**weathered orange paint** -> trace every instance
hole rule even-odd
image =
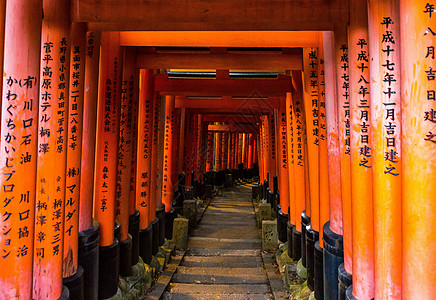
[[[196,163],[195,178],[200,181],[201,177],[201,171],[202,173],[201,166],[201,160],[203,155],[202,150],[202,143],[203,131],[202,133],[203,128],[202,119],[202,115],[198,113],[197,118],[197,128],[196,133],[197,131],[197,135],[196,142],[197,140],[196,149],[197,154],[196,157]]]
[[[136,207],[140,213],[140,230],[145,230],[148,226],[150,222],[149,218],[150,212],[150,189],[151,167],[152,156],[151,151],[151,142],[152,126],[153,122],[152,117],[153,98],[154,94],[153,89],[153,70],[147,69],[141,69],[139,81],[140,82],[139,89],[138,120],[137,154],[136,159]]]
[[[222,168],[221,154],[222,148],[222,133],[218,132],[216,133],[215,134],[215,156],[215,169],[216,171],[220,171]]]
[[[228,168],[227,164],[228,162],[228,154],[227,156],[228,148],[228,133],[224,132],[222,135],[222,146],[221,153],[222,169],[224,170]]]
[[[400,20],[398,0],[390,0],[381,2],[370,0],[368,4],[370,79],[371,120],[373,144],[372,150],[373,160],[373,190],[374,212],[374,261],[375,299],[401,299],[401,204],[401,140],[401,92],[400,79],[401,75],[400,56]],[[392,75],[395,82],[385,82],[386,74]],[[384,51],[388,47],[397,51],[388,53]],[[387,32],[391,35],[392,40],[385,38]],[[391,90],[396,94],[388,94]]]
[[[160,196],[158,198],[158,189],[157,184],[158,178],[157,173],[158,175],[158,145],[159,115],[160,103],[158,93],[154,92],[151,106],[152,114],[151,118],[153,122],[150,127],[150,154],[151,158],[150,169],[150,177],[149,181],[150,189],[149,193],[150,195],[149,222],[154,222],[156,218],[156,209],[161,209],[162,200]]]
[[[122,57],[119,45],[119,32],[102,32],[101,37],[100,72],[97,117],[96,152],[96,158],[94,195],[94,215],[100,224],[100,246],[108,246],[112,244],[114,240],[115,205],[117,173],[117,162],[119,131],[119,116],[121,93]]]
[[[65,217],[64,222],[65,232],[63,248],[63,277],[68,277],[75,274],[78,267],[78,237],[80,190],[81,180],[80,182],[83,119],[84,85],[86,50],[86,41],[87,31],[86,24],[80,23],[73,23],[71,26],[71,38],[69,96],[68,123],[67,158],[66,188],[65,195]]]
[[[307,133],[308,171],[310,198],[310,211],[306,207],[306,212],[311,218],[311,228],[319,233],[319,220],[320,212],[319,207],[320,203],[319,160],[319,103],[319,97],[318,90],[320,82],[318,73],[319,57],[319,53],[318,48],[303,48],[303,69],[304,91],[303,95],[304,99],[304,105]]]
[[[340,153],[338,123],[338,105],[336,83],[335,54],[334,44],[335,32],[327,31],[323,33],[323,44],[325,77],[324,75],[325,87],[327,138],[328,166],[329,188],[329,208],[330,212],[329,216],[330,220],[330,227],[332,231],[342,236],[342,206],[341,183],[341,176]]]
[[[172,158],[173,152],[173,138],[174,130],[173,126],[174,120],[174,108],[175,96],[165,96],[165,123],[164,146],[164,159],[162,185],[162,202],[164,203],[166,212],[170,212],[172,209],[172,204],[174,192],[173,187],[172,177],[173,167],[173,162]]]
[[[297,230],[301,232],[301,226],[300,217],[303,210],[307,209],[306,204],[306,177],[305,166],[307,162],[305,147],[304,117],[303,106],[303,97],[302,74],[298,71],[292,71],[292,79],[294,91],[291,95],[287,94],[287,107],[286,106],[287,115],[292,114],[292,119],[293,137],[291,142],[293,143],[293,152],[291,149],[291,154],[293,154],[294,168],[294,185],[290,182],[290,191],[294,188],[295,194],[295,206],[291,205],[291,212],[293,207],[295,208],[293,217]],[[291,173],[288,179],[292,179]],[[292,199],[292,192],[290,192],[291,199]],[[288,97],[292,98],[288,101]],[[288,102],[292,101],[288,106]],[[289,135],[288,137],[288,144],[289,142]],[[288,154],[289,152],[289,145],[288,147]],[[287,124],[291,124],[289,121]]]
[[[97,83],[99,74],[99,66],[100,44],[101,32],[87,32],[87,47],[85,63],[84,85],[83,122],[82,141],[81,164],[80,181],[88,183],[80,185],[79,221],[79,231],[83,231],[90,227],[92,223],[93,207],[93,186],[94,178],[95,156],[96,128],[98,89]]]
[[[288,154],[287,133],[286,103],[287,104],[285,97],[280,97],[280,106],[278,112],[279,129],[278,142],[278,148],[279,176],[279,184],[280,198],[281,212],[284,214],[288,214],[288,209],[290,205],[290,201],[289,180],[289,173],[292,169],[289,167],[290,161]],[[292,132],[288,133],[292,135]]]
[[[58,299],[62,292],[62,272],[64,232],[65,178],[72,173],[66,172],[67,152],[67,139],[66,135],[68,122],[62,121],[68,118],[68,84],[70,39],[69,8],[67,1],[44,1],[43,6],[45,14],[42,25],[40,81],[36,81],[36,86],[40,85],[39,106],[39,118],[29,121],[25,119],[20,120],[24,127],[33,123],[38,124],[38,134],[33,137],[38,140],[38,155],[31,158],[37,160],[37,172],[30,177],[36,177],[36,196],[33,275],[33,299]],[[16,238],[20,239],[30,232],[19,223],[16,224],[20,227]],[[22,209],[23,195],[21,195],[20,203],[16,205]],[[3,175],[14,171],[6,168]],[[6,79],[4,87],[9,88],[8,79]],[[7,207],[13,205],[12,201]],[[8,182],[3,183],[3,188]],[[15,297],[4,297],[10,299]]]
[[[29,0],[17,2],[10,2],[6,7],[6,15],[4,47],[3,82],[2,103],[0,154],[2,171],[0,178],[0,196],[2,203],[0,210],[2,220],[0,240],[0,298],[7,299],[32,299],[32,266],[35,218],[36,178],[37,164],[38,116],[38,100],[40,82],[36,80],[39,76],[40,68],[42,1]],[[28,229],[28,234],[20,235],[20,230]]]
[[[351,172],[350,141],[351,130],[350,121],[350,93],[348,48],[347,33],[346,28],[338,27],[335,32],[335,61],[338,107],[339,133],[340,163],[341,163],[341,183],[343,234],[344,256],[344,269],[350,274],[352,274],[352,224],[351,201]]]
[[[132,132],[131,135],[131,155],[130,178],[130,182],[129,205],[129,215],[135,214],[136,210],[136,169],[137,153],[138,131],[138,116],[139,94],[139,70],[136,69],[134,75],[134,81],[133,100],[131,106],[131,116],[132,120],[131,127]]]
[[[120,126],[118,152],[117,185],[115,215],[120,225],[120,241],[124,241],[128,238],[129,220],[130,211],[129,211],[131,172],[133,151],[132,144],[132,122],[132,109],[134,100],[135,66],[136,49],[130,48],[125,48],[124,53],[121,89],[121,95]]]
[[[399,0],[400,14],[400,49],[396,43],[396,50],[401,52],[401,70],[402,152],[403,175],[402,180],[402,299],[433,299],[436,294],[436,262],[434,258],[436,254],[436,203],[434,196],[436,191],[435,154],[436,147],[434,131],[434,115],[435,103],[434,99],[435,82],[431,71],[434,66],[434,54],[435,38],[434,33],[436,25],[433,2],[420,0],[416,1],[409,1]]]
[[[253,134],[249,134],[248,140],[249,138],[248,155],[248,163],[247,168],[251,169],[253,167],[254,149],[254,136]]]
[[[209,172],[213,170],[213,161],[214,143],[214,135],[212,132],[208,132],[207,135],[207,153],[206,168],[206,172]]]
[[[329,176],[328,154],[327,139],[326,103],[325,88],[324,52],[323,47],[322,36],[320,39],[319,56],[318,72],[319,92],[318,96],[319,102],[319,115],[318,119],[319,123],[319,242],[321,249],[323,246],[323,227],[325,223],[329,221],[330,217]]]
[[[370,88],[369,84],[370,78],[368,56],[368,33],[367,0],[351,0],[350,5],[350,22],[348,39],[349,43],[350,77],[350,113],[351,139],[350,143],[351,159],[352,232],[353,238],[353,295],[359,299],[365,300],[374,298],[374,250],[373,227],[373,194],[372,187],[373,154],[370,119]]]

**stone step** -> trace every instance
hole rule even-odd
[[[227,239],[211,238],[197,239],[194,237],[189,240],[189,248],[193,248],[216,249],[259,249],[261,246],[261,240],[243,240],[235,239],[231,240]]]
[[[252,268],[230,267],[193,267],[179,266],[176,273],[179,274],[202,275],[219,276],[238,276],[242,275],[247,276],[261,276],[266,274],[263,267]]]
[[[169,292],[174,293],[203,294],[203,296],[206,294],[266,294],[270,292],[267,284],[203,284],[197,284],[175,283],[170,283]],[[202,299],[207,299],[206,297]]]
[[[231,285],[240,284],[268,284],[268,279],[265,274],[261,275],[233,275],[235,276],[230,275],[226,276],[222,275],[213,275],[191,274],[179,274],[177,273],[173,275],[172,282],[175,283],[182,283],[213,284],[227,284]]]
[[[263,262],[261,257],[250,257],[247,259],[242,259],[238,257],[230,256],[219,256],[215,257],[209,256],[185,256],[184,260],[180,264],[181,266],[200,267],[224,267],[247,268],[252,268],[263,267]]]
[[[193,248],[188,251],[188,255],[201,256],[231,256],[242,257],[240,258],[246,257],[261,256],[261,250],[259,249],[209,249]]]
[[[270,294],[219,294],[215,293],[211,294],[199,294],[177,293],[173,293],[165,292],[162,299],[167,300],[201,300],[208,299],[231,300],[266,300],[273,299]]]

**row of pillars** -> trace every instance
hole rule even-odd
[[[316,299],[416,299],[432,299],[435,293],[436,267],[434,257],[436,246],[434,241],[436,205],[433,197],[436,164],[434,159],[436,136],[434,132],[435,115],[435,73],[433,69],[435,56],[435,4],[425,1],[390,0],[386,1],[351,0],[350,5],[350,25],[338,26],[334,32],[324,32],[320,37],[319,47],[303,49],[303,72],[292,71],[293,92],[281,100],[275,123],[278,139],[273,139],[269,119],[274,120],[274,116],[263,115],[260,136],[261,183],[266,183],[269,174],[277,174],[280,203],[278,226],[280,240],[289,242],[289,254],[295,259],[301,258],[308,271],[308,286],[315,291]]]
[[[164,237],[172,238],[172,221],[177,214],[172,204],[177,197],[184,197],[187,186],[202,180],[202,175],[208,168],[205,158],[215,151],[215,169],[235,168],[238,163],[254,164],[254,136],[244,133],[214,133],[214,142],[208,143],[207,122],[203,122],[203,115],[175,108],[175,96],[160,96],[153,88],[153,77],[159,70],[136,70],[136,49],[119,47],[119,32],[88,32],[86,24],[69,22],[70,6],[67,0],[34,0],[4,1],[0,3],[1,67],[3,72],[1,112],[0,239],[0,299],[68,299],[68,293],[74,299],[107,299],[117,294],[119,275],[129,276],[140,256],[146,264],[164,242]]]

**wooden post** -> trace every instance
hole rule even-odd
[[[329,182],[329,211],[330,227],[332,231],[339,235],[342,235],[342,211],[341,178],[340,151],[339,143],[338,118],[338,112],[339,110],[337,98],[335,59],[334,44],[335,34],[331,31],[325,31],[323,35],[324,64],[325,72],[329,76],[324,76],[325,86],[326,119],[327,131],[328,172]]]
[[[297,194],[296,190],[297,186],[295,183],[295,177],[297,170],[297,166],[295,165],[297,156],[297,149],[296,145],[297,137],[297,131],[294,131],[295,124],[293,123],[297,120],[295,118],[294,105],[293,100],[292,93],[287,93],[285,100],[285,107],[286,129],[287,129],[286,134],[287,151],[288,159],[288,179],[289,207],[290,213],[289,217],[290,219],[290,223],[295,226],[296,225]],[[300,157],[300,158],[302,162],[302,157]]]
[[[139,102],[138,109],[138,138],[137,142],[136,171],[136,206],[140,213],[140,230],[146,230],[150,222],[149,218],[150,202],[150,178],[152,157],[151,150],[151,137],[153,120],[152,119],[153,95],[154,97],[153,86],[153,70],[147,69],[140,69],[140,76]]]
[[[117,173],[117,163],[119,132],[119,123],[121,90],[122,60],[121,49],[119,45],[119,32],[103,32],[101,35],[101,45],[100,66],[99,87],[97,117],[97,126],[94,192],[94,215],[100,223],[99,278],[99,283],[98,296],[102,298],[109,298],[117,293],[118,280],[119,244],[118,239],[114,238],[115,212],[115,208]]]
[[[165,111],[165,119],[164,152],[163,180],[162,187],[162,199],[165,206],[165,211],[169,213],[172,209],[172,203],[174,194],[172,178],[173,168],[173,135],[174,109],[175,111],[174,104],[175,100],[174,96],[166,96]]]
[[[207,135],[207,151],[206,168],[206,172],[209,172],[213,170],[213,161],[214,143],[214,135],[212,132],[208,132]]]
[[[295,91],[292,95],[292,107],[287,105],[287,115],[292,114],[293,138],[294,149],[293,153],[294,157],[294,180],[295,200],[295,223],[297,231],[301,232],[302,229],[300,219],[301,214],[306,208],[306,199],[305,166],[306,162],[305,143],[303,101],[303,92],[301,71],[292,71],[292,81]],[[288,143],[289,141],[289,135],[288,137]],[[292,187],[290,184],[290,190]]]
[[[304,106],[307,131],[307,143],[309,180],[310,200],[310,213],[306,208],[306,214],[311,217],[311,226],[314,231],[319,232],[319,156],[319,97],[318,93],[319,83],[319,76],[318,72],[319,56],[318,48],[303,48],[304,98]]]
[[[38,123],[38,134],[32,137],[38,141],[38,155],[33,158],[37,159],[36,186],[36,197],[33,274],[33,299],[58,299],[62,293],[62,271],[64,232],[65,180],[67,174],[66,170],[67,148],[67,139],[66,135],[68,120],[68,85],[70,40],[69,7],[67,1],[45,1],[43,5],[45,16],[42,24],[41,57],[41,63],[40,76],[35,78],[35,88],[40,85],[39,106],[39,118],[32,119],[22,118],[18,121],[23,124],[23,129]],[[20,223],[16,223],[20,227],[16,236],[19,240],[29,233],[28,227],[22,227]],[[30,194],[21,194],[19,207],[29,199],[22,199]],[[20,181],[31,173],[21,175]],[[6,173],[14,173],[11,167]],[[8,77],[4,86],[8,88]],[[78,170],[74,169],[74,175],[77,176]],[[7,180],[3,185],[4,192],[6,186]],[[31,258],[32,252],[28,253]]]
[[[132,114],[133,103],[135,102],[134,95],[135,74],[136,68],[135,69],[136,48],[125,48],[124,53],[121,89],[120,131],[119,134],[118,159],[117,178],[116,208],[115,213],[117,219],[120,224],[120,242],[125,242],[128,238],[129,228],[130,202],[130,184],[131,180],[132,152],[135,151],[132,147],[133,131],[132,125],[133,121]]]
[[[400,19],[398,1],[394,0],[380,2],[372,0],[368,2],[369,44],[370,83],[371,119],[373,146],[373,189],[374,211],[374,258],[375,298],[380,299],[386,298],[395,299],[401,299],[401,204],[401,182],[402,178],[401,169],[401,95],[400,78],[401,74],[400,57]],[[390,48],[392,52],[385,50]]]
[[[38,107],[39,83],[41,40],[42,1],[28,0],[23,0],[6,7],[6,15],[4,47],[3,81],[0,155],[3,173],[0,177],[0,195],[2,203],[0,210],[2,221],[0,240],[0,287],[0,298],[7,299],[15,298],[17,294],[23,299],[32,299],[32,264],[34,249],[35,202],[38,141]],[[48,254],[52,254],[53,248],[47,250]],[[43,255],[42,250],[38,255]]]
[[[329,188],[329,170],[328,159],[327,134],[326,111],[325,79],[324,64],[324,55],[322,38],[320,42],[319,53],[318,75],[319,89],[318,97],[319,101],[319,115],[318,119],[319,125],[319,244],[322,249],[323,247],[323,227],[325,223],[329,221],[330,217]]]
[[[119,131],[119,118],[121,75],[121,51],[119,45],[119,33],[111,32],[104,32],[101,37],[101,49],[99,89],[97,127],[96,166],[94,214],[100,223],[100,246],[110,246],[114,241],[114,223],[116,188],[116,178]]]
[[[81,163],[80,182],[93,183],[94,179],[96,128],[97,109],[98,89],[97,82],[99,74],[99,66],[100,40],[101,36],[100,32],[87,32],[87,46],[85,64],[85,82],[83,112],[82,150],[81,155]],[[91,227],[93,211],[93,184],[80,184],[80,191],[79,216],[79,231],[83,231]]]
[[[350,89],[348,43],[347,38],[347,32],[346,28],[338,27],[335,32],[335,61],[338,107],[339,133],[340,163],[341,163],[341,184],[342,206],[343,233],[344,255],[344,268],[347,273],[352,274],[352,242],[353,238],[352,233],[351,193],[351,177],[350,138],[351,134],[350,115]]]
[[[137,211],[136,206],[136,181],[137,159],[138,131],[138,116],[139,94],[139,70],[135,68],[133,83],[133,100],[131,106],[131,120],[132,118],[131,127],[131,156],[130,179],[130,183],[129,206],[129,217],[135,215]],[[138,216],[135,217],[138,218]]]
[[[289,171],[290,173],[289,162],[288,150],[287,141],[287,129],[286,106],[286,100],[283,96],[280,99],[280,106],[278,111],[279,123],[278,122],[279,127],[278,144],[279,146],[277,150],[278,151],[279,171],[279,182],[280,198],[281,212],[286,215],[288,214],[288,209],[290,205],[289,178]],[[250,145],[252,149],[252,145],[250,144]]]
[[[71,27],[71,52],[70,59],[69,100],[68,119],[67,164],[65,202],[65,234],[63,248],[63,278],[74,276],[78,268],[78,248],[79,216],[80,188],[81,157],[82,143],[83,113],[84,89],[85,64],[86,56],[86,42],[87,28],[85,23],[73,23]]]
[[[374,297],[374,254],[373,225],[373,209],[372,184],[373,156],[371,131],[370,102],[370,86],[369,61],[367,3],[363,0],[352,0],[350,6],[349,47],[350,71],[350,113],[351,139],[350,143],[351,159],[352,230],[353,238],[353,295],[359,299],[370,299]]]
[[[404,172],[402,182],[402,299],[432,299],[436,293],[435,251],[436,219],[436,203],[434,199],[436,185],[435,164],[434,155],[436,147],[436,137],[434,128],[435,118],[435,95],[434,56],[436,19],[434,3],[429,1],[408,1],[400,0],[400,18],[401,40],[399,49],[397,41],[390,48],[401,52],[401,95],[402,103],[401,107],[402,117],[402,162]],[[385,44],[383,50],[390,44]]]

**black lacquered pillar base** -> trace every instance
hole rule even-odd
[[[329,221],[323,227],[324,232],[323,239],[324,243],[323,244],[324,250],[323,254],[324,284],[324,300],[337,300],[339,296],[338,275],[338,271],[339,265],[343,263],[344,259],[343,246],[343,236],[337,234],[331,230]]]
[[[152,257],[152,239],[153,241],[152,235],[153,231],[152,230],[152,225],[150,224],[146,229],[142,230],[140,230],[140,237],[139,254],[142,259],[144,263],[149,264],[151,263]]]
[[[83,267],[84,273],[84,299],[97,300],[98,298],[99,272],[99,240],[100,236],[99,233],[99,222],[95,219],[93,219],[92,224],[88,229],[79,232],[78,249],[78,261],[79,265]]]

